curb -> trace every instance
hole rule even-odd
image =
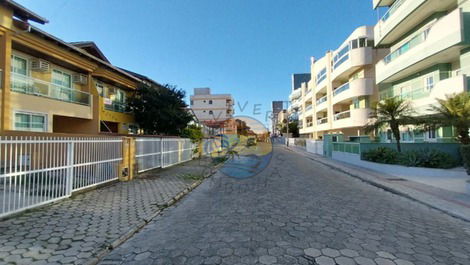
[[[84,264],[87,265],[95,265],[99,263],[103,257],[110,253],[114,249],[116,248],[142,229],[156,217],[161,214],[163,210],[173,205],[183,198],[189,193],[203,183],[204,180],[212,176],[216,171],[210,173],[201,180],[198,180],[193,183],[187,188],[177,194],[172,198],[162,204],[162,206],[158,210],[146,217],[144,217],[142,221],[129,230],[124,234],[112,242],[104,246],[105,248],[97,252],[97,254],[91,257],[89,261]]]
[[[384,190],[393,194],[404,197],[413,201],[421,204],[445,214],[457,219],[467,222],[470,222],[470,218],[465,217],[451,212],[447,210],[440,207],[435,206],[432,204],[418,198],[412,196],[395,188],[382,184],[378,182],[347,171],[330,163],[327,163],[322,161],[302,154],[306,158],[317,162],[345,174],[362,181],[368,184]],[[296,150],[294,150],[288,147],[285,148],[291,151],[301,154]]]

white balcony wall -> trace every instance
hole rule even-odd
[[[349,89],[346,90],[338,94],[333,96],[332,103],[336,104],[343,101],[352,99],[356,97],[363,96],[372,95],[374,92],[374,80],[371,78],[359,78],[361,79],[356,79],[350,82],[349,83]]]
[[[443,80],[435,84],[434,88],[430,92],[429,96],[421,99],[413,100],[412,103],[416,111],[420,114],[427,114],[431,113],[430,107],[437,104],[437,99],[444,99],[448,96],[466,91],[467,87],[467,79],[466,75],[459,75],[454,77]]]
[[[347,128],[352,127],[360,127],[365,126],[368,122],[369,117],[371,110],[372,109],[367,108],[363,108],[361,109],[354,109],[350,110],[350,117],[333,121],[333,129]]]
[[[373,51],[372,47],[365,47],[353,49],[349,51],[349,59],[333,70],[332,75],[332,80],[334,81],[340,78],[346,78],[355,71],[359,68],[373,63]]]

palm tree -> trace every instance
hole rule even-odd
[[[400,140],[401,140],[399,127],[404,125],[415,124],[417,120],[412,116],[414,112],[410,103],[398,97],[392,97],[378,102],[376,106],[372,108],[372,111],[369,117],[372,120],[365,128],[366,133],[374,132],[380,129],[389,128],[391,129],[394,139],[395,137],[398,152],[401,152]]]
[[[470,92],[462,92],[462,93],[451,95],[453,96],[446,96],[446,99],[437,99],[439,105],[431,106],[430,111],[433,111],[435,113],[429,115],[424,118],[424,123],[430,126],[441,127],[451,126],[455,127],[458,135],[457,138],[461,143],[466,145],[470,143],[469,131],[470,125]]]

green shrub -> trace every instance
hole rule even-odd
[[[436,168],[442,168],[446,169],[455,167],[457,165],[457,161],[448,154],[444,152],[438,150],[430,149],[424,149],[422,150],[414,150],[405,152],[400,155],[399,164],[407,166],[417,167]]]
[[[380,148],[373,149],[366,152],[362,153],[362,159],[373,162],[389,164],[396,164],[413,167],[440,168],[452,168],[458,165],[458,162],[448,154],[439,150],[429,149],[416,150],[408,151],[400,153],[395,150],[389,148],[383,147],[378,147]]]
[[[365,152],[362,153],[362,159],[373,162],[391,164],[395,164],[398,162],[398,158],[399,154],[398,152],[392,149],[384,147],[377,147],[379,148],[369,150]]]
[[[464,165],[467,170],[467,172],[470,176],[470,145],[462,145],[460,149],[461,154]]]

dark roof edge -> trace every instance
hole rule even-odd
[[[12,0],[0,0],[0,3],[8,6],[13,9],[13,15],[17,17],[24,20],[30,20],[41,24],[45,24],[49,22],[47,19],[39,15],[23,6],[16,2]]]

